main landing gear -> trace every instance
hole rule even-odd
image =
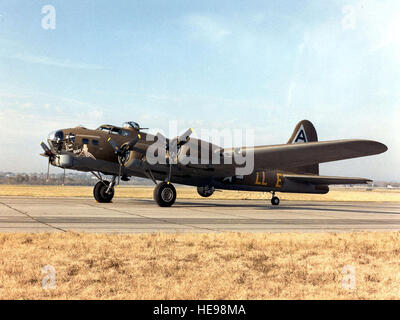
[[[100,174],[98,175],[92,172],[100,181],[95,185],[93,192],[94,197],[97,202],[102,203],[110,203],[112,200],[114,196],[114,189],[116,181],[116,176],[114,176],[111,182],[102,179]]]
[[[177,193],[175,187],[170,183],[171,173],[171,169],[172,167],[170,165],[169,171],[166,178],[164,182],[157,183],[151,170],[146,171],[146,173],[147,177],[151,179],[154,183],[156,186],[153,192],[153,197],[157,204],[161,207],[168,207],[172,206],[175,202],[177,195]]]
[[[271,199],[271,204],[275,206],[279,205],[280,201],[280,200],[276,195],[275,197],[275,192],[272,192],[272,196],[273,196]]]
[[[109,181],[102,180],[104,181],[99,181],[95,186],[93,191],[94,197],[99,203],[110,203],[112,200],[114,196],[114,187],[111,186]]]
[[[176,199],[176,195],[177,195],[175,187],[170,183],[168,182],[160,182],[155,188],[153,194],[154,199],[160,207],[169,207],[173,205]]]
[[[173,205],[176,199],[177,193],[175,187],[169,182],[165,182],[157,183],[152,174],[149,170],[149,176],[153,181],[156,185],[153,195],[155,200],[159,206],[164,207],[169,207]],[[116,184],[117,176],[113,176],[113,178],[111,182],[102,179],[101,173],[91,172],[99,181],[95,186],[93,191],[94,197],[98,203],[110,203],[114,196],[114,188]]]

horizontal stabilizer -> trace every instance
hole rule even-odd
[[[367,140],[334,140],[336,141],[313,142],[305,143],[255,147],[253,148],[243,148],[243,150],[254,150],[255,168],[273,168],[282,169],[335,161],[379,154],[386,151],[387,147],[383,144],[375,141]]]
[[[296,182],[305,183],[309,183],[315,185],[330,185],[353,184],[366,184],[373,181],[368,179],[363,178],[341,177],[326,176],[310,175],[300,175],[284,174],[284,178]]]

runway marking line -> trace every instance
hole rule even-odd
[[[32,216],[26,212],[24,212],[13,207],[5,203],[1,202],[0,203],[1,204],[16,212],[26,216],[27,217],[37,222],[37,223],[45,225],[49,227],[63,232],[67,232],[67,230],[57,227],[45,222],[41,221],[38,219]]]
[[[227,231],[217,229],[213,229],[204,227],[199,227],[194,225],[175,223],[176,222],[171,222],[167,220],[161,218],[157,218],[145,216],[144,215],[136,214],[116,209],[112,208],[106,208],[101,206],[97,206],[89,204],[85,204],[92,207],[99,208],[125,214],[133,216],[135,216],[143,218],[157,221],[169,224],[194,228],[194,229],[198,229],[211,231],[218,232],[225,232]]]

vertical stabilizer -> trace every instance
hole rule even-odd
[[[305,143],[318,141],[317,133],[314,126],[310,121],[306,120],[301,120],[296,126],[290,138],[287,143],[288,144]],[[316,164],[306,166],[293,168],[291,170],[296,173],[304,173],[319,174],[319,166],[320,165]]]
[[[311,122],[307,120],[301,120],[296,126],[294,130],[292,135],[287,143],[289,144],[294,143],[299,143],[314,142],[318,141],[317,133],[315,129],[315,128]]]

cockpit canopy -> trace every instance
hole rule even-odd
[[[122,128],[126,129],[130,129],[132,128],[138,130],[140,130],[140,125],[138,123],[131,121],[127,122],[124,122],[122,126]]]

